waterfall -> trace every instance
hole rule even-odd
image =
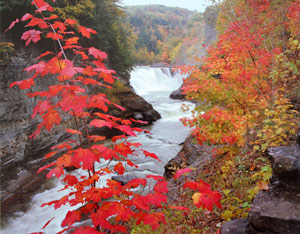
[[[136,67],[131,73],[130,85],[133,87],[137,94],[142,96],[147,93],[153,91],[167,91],[171,92],[177,89],[181,86],[183,77],[180,73],[176,72],[172,75],[170,68],[162,68],[142,67]]]

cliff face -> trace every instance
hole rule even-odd
[[[35,130],[38,123],[37,119],[31,119],[32,110],[38,100],[34,98],[28,98],[25,91],[18,89],[17,87],[9,88],[10,84],[15,81],[21,80],[26,78],[26,73],[23,72],[24,68],[34,63],[34,60],[24,51],[16,53],[8,62],[0,64],[0,146],[1,168],[1,215],[4,216],[10,213],[24,208],[23,203],[34,193],[40,188],[43,183],[45,176],[36,174],[37,169],[47,163],[42,157],[50,150],[50,147],[60,142],[69,137],[63,130],[62,126],[54,128],[51,133],[42,131],[40,136],[35,139],[28,138]],[[116,110],[111,110],[111,114],[124,117],[137,117],[141,120],[146,121],[150,123],[160,118],[160,115],[143,99],[135,94],[129,87],[127,92],[118,94],[121,104],[126,108],[126,112],[122,113]],[[35,87],[30,92],[44,89],[55,82],[54,77],[45,77],[37,80]],[[63,119],[63,127],[71,128],[74,124],[72,119]],[[101,135],[112,136],[110,131],[100,131]]]

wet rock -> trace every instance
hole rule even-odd
[[[172,159],[165,165],[165,171],[164,176],[168,179],[170,179],[174,174],[176,170],[176,169],[190,165],[195,162],[201,153],[202,151],[202,146],[201,146],[195,142],[194,138],[190,135],[185,141],[183,144],[183,147],[181,151]]]
[[[156,111],[154,110],[152,105],[148,103],[141,97],[137,95],[132,91],[131,90],[127,90],[127,91],[117,93],[116,96],[119,100],[120,101],[120,105],[125,108],[125,111],[116,115],[121,115],[126,118],[134,118],[138,120],[145,121],[149,124],[161,118],[160,114]]]
[[[246,228],[249,223],[248,219],[236,219],[238,220],[234,220],[226,222],[222,225],[221,230],[221,234],[245,234],[246,232]]]
[[[300,189],[300,148],[297,144],[293,146],[286,146],[276,147],[268,149],[267,153],[268,153],[270,160],[272,164],[273,174],[279,181],[284,187],[294,189]]]
[[[30,171],[25,169],[18,172],[16,178],[11,181],[5,189],[1,191],[1,214],[9,214],[18,211],[22,210],[24,211],[27,207],[28,198],[34,194],[40,189],[42,184],[46,181],[45,173],[38,174],[37,176],[36,171]]]
[[[164,176],[168,179],[172,178],[172,177],[177,169],[182,168],[189,166],[196,168],[198,166],[203,164],[209,160],[213,160],[212,153],[212,149],[210,146],[204,145],[199,145],[192,136],[188,136],[186,140],[184,141],[183,146],[183,147],[179,153],[165,165],[165,171]]]
[[[287,191],[283,188],[278,187],[267,191],[260,191],[254,200],[251,206],[251,210],[248,217],[249,218],[250,226],[247,232],[250,234],[261,232],[265,233],[288,234],[300,234],[300,191],[292,190]]]
[[[138,177],[133,174],[126,174],[128,175],[116,176],[112,176],[112,180],[114,180],[121,183],[123,185],[127,184],[127,183],[136,178]]]
[[[170,98],[172,99],[185,100],[186,95],[182,93],[181,86],[180,88],[174,91],[170,94]]]

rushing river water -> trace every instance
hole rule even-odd
[[[182,76],[176,73],[172,75],[169,69],[163,68],[137,67],[132,71],[131,76],[130,83],[137,93],[150,103],[161,114],[162,118],[149,127],[151,134],[141,133],[136,137],[129,140],[132,142],[138,142],[142,144],[142,149],[155,153],[162,161],[158,161],[151,158],[146,158],[142,156],[138,157],[135,156],[130,159],[140,167],[138,169],[130,168],[127,174],[139,177],[144,177],[149,174],[163,175],[165,164],[176,155],[181,148],[180,144],[184,141],[188,134],[189,129],[183,127],[179,119],[188,114],[181,111],[180,108],[183,102],[176,100],[169,99],[169,94],[173,91],[179,88],[182,83]],[[62,182],[53,181],[54,186],[50,189],[35,195],[29,202],[30,207],[26,213],[21,212],[17,213],[10,219],[8,223],[1,231],[2,234],[24,234],[41,231],[42,226],[50,219],[55,217],[47,227],[43,231],[47,234],[51,234],[61,231],[60,225],[70,207],[68,205],[56,210],[50,207],[40,207],[42,203],[58,199],[67,194],[69,191],[58,192],[63,186]],[[72,210],[78,208],[72,206]],[[101,182],[104,184],[104,178]],[[81,173],[76,171],[75,174]]]

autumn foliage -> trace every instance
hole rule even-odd
[[[208,55],[201,59],[201,64],[187,69],[191,74],[185,81],[183,89],[190,99],[197,100],[201,105],[197,106],[193,117],[189,119],[184,119],[184,123],[194,128],[193,133],[200,144],[206,143],[217,145],[216,154],[235,155],[243,148],[249,152],[253,149],[263,151],[272,146],[288,144],[295,134],[297,118],[297,112],[293,110],[288,96],[299,87],[299,64],[296,58],[299,53],[299,22],[300,14],[299,1],[272,1],[268,0],[232,1],[227,0],[220,5],[221,10],[218,21],[218,28],[220,32],[217,42],[207,50]],[[293,59],[291,54],[297,55]]]
[[[112,89],[112,85],[117,78],[114,75],[114,71],[107,68],[105,64],[108,55],[94,47],[86,48],[79,45],[80,38],[90,39],[92,35],[98,33],[92,29],[82,26],[74,19],[59,20],[52,6],[44,0],[35,0],[31,2],[36,8],[35,14],[26,14],[20,19],[15,20],[8,29],[12,28],[19,21],[26,22],[26,27],[31,28],[23,34],[21,38],[27,46],[42,39],[49,39],[54,41],[56,45],[56,52],[46,51],[37,58],[37,63],[24,70],[32,76],[24,80],[13,82],[10,87],[18,86],[21,90],[31,89],[39,79],[56,78],[56,83],[40,91],[28,92],[27,97],[39,99],[33,110],[32,119],[37,117],[41,120],[31,138],[37,138],[41,132],[61,129],[72,136],[67,140],[51,148],[51,152],[45,155],[45,159],[53,159],[51,163],[39,169],[38,173],[47,169],[47,178],[56,177],[61,179],[65,184],[64,190],[70,191],[67,195],[58,200],[51,201],[43,204],[43,206],[52,206],[56,209],[68,203],[72,207],[81,207],[69,211],[62,223],[62,229],[59,233],[69,232],[76,233],[105,233],[108,229],[111,233],[128,231],[125,223],[133,220],[138,224],[150,225],[153,229],[157,229],[161,223],[165,223],[164,214],[161,209],[169,206],[167,202],[168,185],[164,177],[149,175],[145,178],[136,178],[123,185],[119,182],[109,179],[113,174],[123,175],[128,167],[138,167],[127,156],[136,154],[136,150],[142,145],[127,141],[128,137],[135,136],[137,131],[142,133],[143,129],[131,127],[134,119],[121,119],[108,114],[109,107],[113,106],[123,111],[123,108],[109,100],[103,92],[92,94],[91,89],[103,88]],[[189,182],[185,186],[197,192],[193,197],[195,205],[212,210],[214,204],[219,207],[220,194],[211,190],[210,185],[202,182]],[[112,138],[111,145],[104,144],[105,136],[92,134],[92,129],[100,129],[104,128],[120,130],[121,134]],[[92,225],[81,226],[74,229],[74,223],[81,221],[85,217],[91,219]],[[80,177],[66,172],[65,168],[75,168],[80,170]],[[160,160],[155,154],[142,149],[145,156]],[[147,194],[145,188],[149,181],[154,184]],[[69,127],[63,130],[63,126],[66,121],[70,123]],[[45,229],[52,220],[49,220],[41,229]],[[175,206],[174,209],[182,209]]]

